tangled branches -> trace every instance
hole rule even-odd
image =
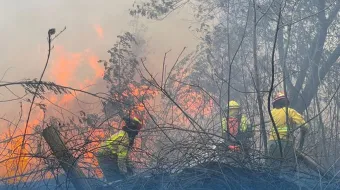
[[[39,81],[36,79],[32,79],[34,80],[30,80],[22,81],[21,84],[23,88],[24,88],[26,92],[32,94],[36,94],[37,97],[41,99],[44,99],[44,95],[43,94],[47,92],[45,91],[52,91],[55,95],[69,94],[71,93],[69,89],[68,88],[57,85],[56,84],[52,82],[48,82],[40,81],[40,84]],[[35,89],[39,89],[36,91],[35,93]]]

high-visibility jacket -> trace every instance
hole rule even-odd
[[[228,125],[229,132],[232,136],[236,137],[239,131],[242,132],[246,132],[247,130],[248,125],[247,122],[247,118],[246,116],[242,114],[237,117],[231,116],[229,116]],[[227,120],[226,118],[222,118],[222,128],[224,132],[227,131]]]
[[[305,124],[305,120],[303,118],[301,114],[300,114],[295,110],[291,108],[288,108],[288,112],[286,115],[286,109],[285,107],[283,108],[275,109],[275,108],[271,111],[273,118],[279,134],[280,138],[284,140],[287,139],[287,135],[289,131],[289,129],[295,125],[299,126],[303,124]],[[271,132],[269,140],[276,140],[277,138],[274,127],[272,125],[271,129],[270,134]],[[288,116],[288,123],[286,120]],[[307,125],[302,126],[305,127],[307,127]]]
[[[103,155],[117,155],[118,159],[118,166],[121,172],[127,172],[127,165],[126,165],[128,161],[129,143],[129,139],[128,134],[124,131],[122,130],[118,132],[112,135],[112,136],[102,143],[100,148],[99,153]]]

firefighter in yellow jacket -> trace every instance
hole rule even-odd
[[[123,179],[127,176],[132,174],[133,172],[128,158],[129,152],[134,143],[135,138],[142,127],[142,121],[136,117],[130,118],[123,118],[125,121],[125,126],[118,132],[112,135],[112,136],[102,143],[97,155],[98,162],[101,169],[107,181],[110,182],[117,180]]]
[[[232,100],[230,101],[229,102],[229,118],[222,118],[222,131],[223,129],[222,135],[227,141],[229,150],[238,150],[240,147],[244,149],[248,149],[249,147],[249,138],[251,138],[253,134],[253,131],[250,125],[248,125],[247,117],[243,114],[242,114],[240,110],[240,106],[236,101]],[[227,125],[228,122],[228,127]]]
[[[277,128],[278,134],[275,131],[274,125],[271,127],[270,136],[268,143],[269,149],[269,154],[273,159],[278,159],[282,158],[277,136],[279,134],[282,150],[283,160],[288,161],[291,163],[294,163],[294,150],[293,137],[292,132],[295,131],[296,127],[301,127],[300,140],[300,144],[299,149],[302,149],[303,144],[303,140],[307,132],[308,128],[304,119],[300,113],[293,109],[288,107],[289,105],[289,100],[283,92],[279,92],[273,100],[273,108],[271,111],[276,128]]]

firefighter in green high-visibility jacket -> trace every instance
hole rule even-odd
[[[132,168],[130,162],[128,158],[130,149],[131,149],[134,143],[135,138],[142,127],[142,121],[136,117],[130,118],[124,118],[125,122],[125,126],[118,132],[112,135],[112,136],[102,143],[100,148],[97,154],[97,160],[106,180],[110,182],[123,179],[133,173]]]
[[[229,118],[222,118],[222,130],[223,130],[222,134],[224,138],[225,138],[228,145],[228,149],[231,150],[238,150],[241,148],[248,151],[250,147],[250,143],[249,138],[253,137],[253,131],[252,126],[248,124],[248,120],[245,114],[242,114],[240,110],[240,106],[236,101],[232,100],[231,100],[228,107],[229,111]]]

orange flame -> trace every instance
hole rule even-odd
[[[81,52],[68,52],[63,46],[55,46],[55,59],[51,62],[49,72],[47,76],[50,76],[58,85],[69,86],[76,88],[82,88],[94,83],[104,75],[104,68],[101,68],[97,62],[98,58],[92,51],[88,49]],[[18,130],[9,130],[9,132],[0,135],[0,140],[11,140],[7,143],[0,143],[0,157],[4,158],[5,161],[0,164],[0,175],[4,177],[10,177],[16,175],[14,174],[20,175],[27,171],[27,164],[38,164],[34,159],[28,159],[24,156],[19,159],[18,156],[20,152],[25,155],[30,151],[27,146],[21,148],[21,145],[23,138],[18,136],[22,135],[25,124],[23,121],[18,128]],[[62,96],[50,95],[46,96],[49,101],[41,101],[46,105],[47,109],[52,103],[61,106],[68,105],[73,102],[75,98],[74,94],[67,94]],[[34,111],[32,112],[27,133],[32,133],[34,127],[40,124],[44,116],[44,112],[38,108],[38,112]],[[93,25],[97,35],[100,39],[104,38],[103,28],[99,25]],[[86,79],[79,79],[79,70],[83,71],[83,69],[91,70],[92,74],[86,74]],[[103,131],[97,131],[92,134],[95,140],[101,139],[105,136]],[[93,155],[87,152],[85,161],[93,160]],[[27,118],[27,114],[28,110],[25,106],[23,109],[23,118]],[[8,183],[13,183],[18,182],[19,178],[11,178]],[[92,163],[96,166],[96,162],[89,162]],[[93,146],[97,146],[97,144],[95,142]],[[14,139],[10,137],[18,137]],[[29,141],[26,137],[25,141]],[[26,179],[22,180],[26,182]],[[39,45],[38,49],[40,49]]]
[[[211,116],[211,115],[213,111],[213,105],[214,107],[213,100],[210,98],[205,96],[204,93],[196,91],[190,87],[186,86],[181,88],[176,98],[176,100],[178,104],[182,109],[185,112],[190,116],[193,117],[199,116],[199,118],[207,117]],[[177,118],[174,123],[179,124],[189,124],[189,120],[177,106],[173,106],[173,113],[176,118]]]
[[[89,56],[88,60],[91,67],[95,72],[95,78],[99,78],[103,76],[104,74],[104,70],[103,68],[99,66],[98,62],[99,58],[97,56],[93,55]]]
[[[91,50],[86,50],[82,52],[75,52],[77,53],[68,52],[61,46],[55,46],[56,57],[50,71],[50,75],[56,82],[58,84],[66,86],[71,86],[75,88],[82,88],[95,82],[102,77],[104,73],[104,69],[100,67],[97,62],[98,58]],[[181,106],[191,114],[195,114],[200,110],[204,110],[207,115],[211,114],[212,110],[212,101],[207,99],[200,93],[192,91],[188,88],[181,89],[188,92],[179,97],[179,102]],[[8,158],[11,158],[4,164],[8,171],[7,176],[13,176],[15,173],[15,166],[22,173],[26,171],[28,161],[27,157],[22,157],[20,160],[14,156],[19,153],[16,151],[21,151],[25,154],[29,151],[25,147],[22,151],[20,147],[22,139],[18,138],[18,140],[11,142],[9,148],[12,154],[7,154]],[[147,86],[142,86],[138,87],[132,84],[128,84],[129,90],[128,90],[118,96],[133,96],[135,101],[138,102],[134,109],[134,113],[146,111],[147,102],[143,102],[143,97],[147,95],[152,99],[159,93],[156,91],[151,89]],[[91,151],[85,153],[84,156],[83,161],[94,167],[98,167],[98,163],[93,153],[100,144],[99,140],[103,140],[105,134],[103,130],[91,129],[84,124],[89,136],[89,141],[94,142],[87,145],[86,149]],[[68,94],[61,97],[53,95],[48,98],[53,103],[61,106],[69,104],[76,98],[73,94]],[[79,79],[77,73],[85,67],[93,72],[91,76],[87,75],[85,79]],[[40,114],[34,114],[31,118],[35,118],[30,122],[30,126],[38,125],[41,121],[41,111]],[[94,25],[94,28],[99,38],[104,39],[103,29],[100,25]],[[141,139],[136,139],[136,145],[134,146],[141,148],[142,144]],[[98,176],[101,176],[101,172],[96,169],[95,172]],[[121,127],[116,123],[111,123],[118,128]],[[15,177],[11,182],[18,182]],[[50,103],[46,102],[46,106],[50,106]],[[20,165],[14,165],[18,163]]]
[[[57,84],[74,87],[75,88],[83,87],[94,83],[103,76],[104,70],[97,62],[98,58],[91,50],[85,50],[84,52],[74,53],[67,52],[62,46],[55,46],[56,54],[56,59],[51,64],[49,72],[49,76],[56,81]],[[26,181],[26,178],[13,177],[15,174],[20,175],[26,172],[29,172],[27,168],[27,164],[33,165],[38,164],[37,159],[28,159],[24,156],[19,159],[18,156],[21,150],[22,155],[27,155],[28,151],[34,151],[26,148],[21,149],[22,137],[14,139],[11,139],[9,144],[4,143],[0,144],[0,150],[3,149],[0,154],[4,161],[0,166],[0,176],[5,177],[12,178],[8,180],[9,183],[15,183],[19,181]],[[62,96],[50,95],[46,96],[49,101],[42,101],[48,107],[53,103],[62,106],[69,105],[76,97],[72,94],[67,94]],[[44,112],[38,108],[32,112],[27,133],[32,133],[34,127],[40,124],[44,116]],[[16,131],[13,130],[1,135],[0,138],[2,140],[10,139],[11,136],[19,136],[23,134],[23,130],[26,124],[22,122]],[[80,68],[91,69],[93,74],[87,75],[85,80],[79,80],[77,75]],[[28,107],[23,107],[23,118],[27,118]],[[103,134],[95,134],[99,137]],[[29,140],[26,137],[27,144]],[[90,154],[86,155],[91,158]]]
[[[99,58],[89,49],[87,49],[82,52],[72,53],[64,51],[66,50],[61,46],[56,46],[56,50],[57,58],[52,65],[51,70],[51,78],[55,79],[56,83],[61,85],[75,87],[73,88],[78,88],[82,89],[94,83],[103,76],[104,72],[104,68],[102,68],[98,62]],[[53,96],[50,97],[52,102],[56,104],[60,104],[60,106],[64,106],[71,102],[75,99],[75,95],[67,94],[60,98]],[[92,75],[85,75],[88,77],[90,76],[90,78],[83,79],[79,79],[79,70],[85,70],[90,70],[95,73]]]
[[[68,86],[75,78],[75,72],[80,63],[82,56],[80,53],[70,54],[66,53],[64,49],[60,46],[56,46],[55,48],[56,50],[57,58],[55,62],[58,64],[53,64],[51,71],[52,76],[54,76],[56,83],[61,85]]]
[[[27,169],[27,165],[29,160],[27,156],[28,154],[26,147],[22,148],[21,146],[22,144],[23,136],[11,139],[7,146],[3,147],[5,148],[6,147],[4,154],[4,156],[3,160],[5,160],[6,161],[2,163],[3,165],[2,167],[7,168],[1,172],[7,172],[2,176],[10,178],[6,181],[11,184],[21,181],[25,181],[25,178],[21,177],[18,177],[25,173]],[[22,155],[19,157],[20,153]],[[17,177],[12,177],[16,175]]]
[[[96,24],[95,26],[94,24],[94,28],[99,38],[102,39],[104,38],[103,29],[101,26]]]
[[[26,144],[29,144],[29,136],[28,134],[32,134],[33,130],[33,127],[41,123],[42,118],[45,116],[42,110],[35,111],[35,109],[32,113],[30,121],[27,127],[26,136],[23,148],[22,146],[23,140],[23,133],[26,126],[25,122],[20,123],[18,129],[15,125],[15,130],[9,127],[7,132],[1,134],[0,139],[1,142],[0,147],[0,156],[3,161],[0,166],[0,173],[1,177],[10,178],[6,181],[9,183],[16,183],[20,181],[27,181],[27,176],[21,177],[24,173],[28,172],[28,164],[34,163],[34,159],[28,158],[29,148]],[[23,115],[23,118],[27,118],[26,111]],[[16,175],[17,177],[13,177]]]

